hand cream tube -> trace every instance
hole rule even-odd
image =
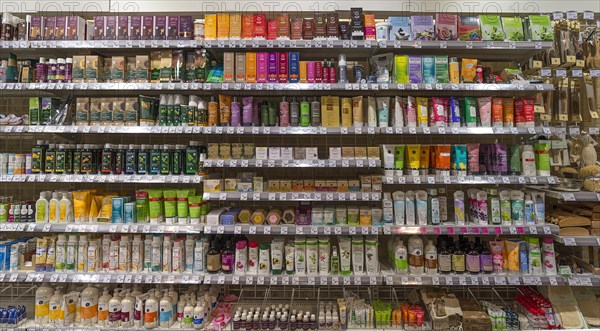
[[[339,237],[340,260],[340,270],[342,276],[348,276],[352,274],[351,267],[351,246],[352,240],[348,237]]]
[[[377,118],[378,126],[381,127],[388,127],[389,125],[389,106],[390,98],[388,97],[378,97],[377,99],[376,97],[377,107]]]

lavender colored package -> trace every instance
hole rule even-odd
[[[421,56],[409,56],[409,82],[412,83],[422,83],[421,62]]]
[[[411,16],[411,24],[413,39],[416,40],[433,40],[435,35],[435,31],[434,27],[433,18],[432,16]]]

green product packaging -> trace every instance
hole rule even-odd
[[[521,154],[520,149],[518,144],[509,144],[508,147],[509,169],[509,173],[513,175],[520,175],[521,173]]]
[[[404,163],[405,145],[396,145],[394,149],[394,167],[396,170],[400,170],[404,169]]]
[[[444,83],[449,83],[449,77],[448,64],[449,66],[448,56],[435,56],[435,74],[436,82],[441,84]]]
[[[162,223],[163,219],[163,190],[148,190],[149,202],[149,219],[151,224],[155,224]]]
[[[166,224],[174,224],[177,216],[177,190],[163,190],[164,213],[165,219]]]
[[[544,141],[540,140],[539,142],[535,143],[534,142],[535,158],[536,168],[538,176],[550,176],[550,141]]]
[[[522,21],[520,17],[502,17],[501,19],[504,32],[507,40],[512,41],[524,41],[525,39],[523,28]]]
[[[178,190],[176,191],[177,197],[177,211],[178,223],[181,224],[186,224],[187,222],[189,206],[189,201],[188,197],[190,194],[189,190]]]
[[[467,127],[477,127],[477,99],[474,97],[465,97],[463,100],[463,106],[461,109],[462,113],[460,118],[464,118]]]
[[[188,198],[188,205],[190,221],[191,224],[199,224],[200,222],[201,210],[202,200],[202,196],[194,196],[190,195]]]
[[[32,125],[36,125],[40,124],[40,98],[36,97],[33,97],[29,98],[29,124]]]
[[[408,69],[408,56],[406,55],[396,55],[394,59],[394,66],[395,82],[398,83],[402,84],[406,84],[409,82]]]
[[[149,223],[150,220],[149,215],[149,195],[147,191],[136,191],[136,223]]]
[[[496,15],[479,15],[482,34],[482,40],[499,41],[505,41],[505,36],[504,31],[501,24],[500,17]]]

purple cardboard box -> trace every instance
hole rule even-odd
[[[103,39],[110,40],[115,40],[117,35],[117,16],[107,16],[106,18],[105,33],[105,38]]]
[[[142,21],[142,39],[146,40],[150,40],[154,39],[154,23],[155,17],[153,16],[143,16]]]
[[[156,16],[155,18],[154,31],[154,39],[159,40],[165,40],[167,35],[167,17],[165,16]]]
[[[129,38],[129,26],[130,16],[118,16],[117,23],[117,39],[120,40],[128,40]]]
[[[42,40],[43,34],[44,33],[43,28],[43,20],[41,16],[33,16],[31,19],[30,29],[29,36],[29,40]]]
[[[167,39],[170,40],[177,40],[179,37],[179,16],[168,16],[167,19],[167,27],[168,25],[167,32]]]
[[[94,18],[94,40],[100,40],[104,39],[105,33],[105,23],[106,17],[104,16],[97,16],[95,17]]]
[[[55,40],[55,31],[56,21],[56,17],[52,16],[54,17],[45,17],[44,20],[44,40]]]
[[[421,70],[422,72],[421,56],[409,56],[409,82],[412,83],[422,83],[422,75]]]
[[[55,21],[55,25],[54,34],[55,40],[65,40],[66,38],[66,33],[67,17],[65,16],[57,16]]]
[[[129,35],[129,39],[132,40],[138,40],[142,39],[142,17],[140,16],[132,16],[130,20],[130,25],[129,30],[130,28]]]
[[[192,16],[180,16],[179,19],[179,39],[190,40],[193,38],[193,20]]]

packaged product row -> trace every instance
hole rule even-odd
[[[533,128],[536,124],[536,110],[544,101],[525,97],[400,97],[365,97],[361,96],[349,97],[330,96],[312,97],[283,97],[277,101],[272,98],[261,98],[249,96],[239,97],[227,95],[205,98],[175,94],[162,94],[159,98],[144,96],[130,98],[87,98],[79,97],[62,101],[57,98],[30,98],[27,115],[9,115],[3,124],[16,125],[63,125],[72,123],[76,125],[153,126],[240,126],[317,127],[394,127],[398,128],[435,127],[457,128],[462,127],[524,127]]]
[[[398,55],[387,53],[366,58],[347,59],[346,54],[340,54],[337,59],[329,58],[316,60],[312,57],[298,52],[225,52],[218,58],[206,49],[197,49],[192,51],[176,50],[153,51],[147,54],[105,57],[98,55],[74,55],[64,58],[19,59],[14,53],[9,53],[8,59],[1,62],[4,73],[0,78],[0,82],[13,83],[99,83],[107,82],[118,83],[224,83],[312,83],[396,83],[401,84],[492,83],[496,84],[509,83],[529,84],[523,78],[523,74],[519,69],[505,66],[495,67],[496,72],[487,64],[478,59],[451,57],[447,55]]]
[[[178,40],[225,40],[234,39],[301,40],[325,39],[360,40],[461,40],[469,41],[490,40],[496,41],[553,40],[553,31],[549,17],[544,15],[530,15],[524,18],[518,17],[502,17],[495,15],[459,15],[440,13],[433,16],[403,16],[377,17],[373,14],[363,13],[363,8],[352,8],[349,16],[337,12],[317,13],[312,16],[292,17],[287,13],[281,13],[276,15],[263,13],[205,13],[201,19],[190,16],[96,16],[90,21],[77,16],[34,16],[26,15],[20,18],[10,13],[2,13],[2,40]]]
[[[497,144],[473,143],[462,145],[420,145],[416,144],[404,145],[382,145],[383,167],[386,171],[386,175],[390,176],[394,175],[401,176],[405,174],[413,176],[432,174],[446,176],[452,174],[457,176],[474,175],[499,175],[550,176],[550,152],[551,140],[533,140],[533,144],[520,145],[516,144]]]

